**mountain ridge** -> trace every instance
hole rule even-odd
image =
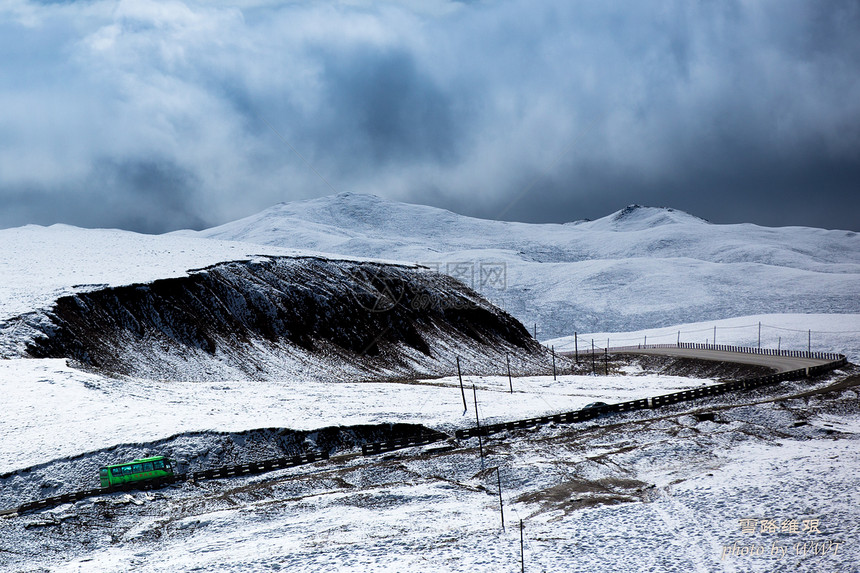
[[[418,263],[458,278],[518,318],[545,339],[585,331],[632,330],[686,322],[764,313],[803,312],[859,312],[860,308],[860,238],[855,232],[800,227],[764,227],[753,224],[715,224],[675,208],[631,205],[596,220],[556,224],[535,224],[479,219],[428,206],[406,204],[365,195],[347,193],[304,201],[283,203],[252,216],[203,231],[178,233],[183,235],[298,249],[308,248],[345,255]]]

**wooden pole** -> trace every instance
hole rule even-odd
[[[811,328],[808,332],[808,352],[811,353]]]
[[[505,529],[504,518],[502,493],[500,477],[500,468],[497,467],[497,471],[498,489],[499,497],[500,511],[501,525],[504,532]]]
[[[760,350],[761,346],[761,323],[759,320],[758,325],[758,347]]]
[[[608,376],[608,346],[605,351],[605,375]]]
[[[509,355],[510,354],[506,354],[507,374],[508,374],[510,390],[511,395],[513,393],[512,384],[512,379],[510,366]]]
[[[592,338],[591,342],[592,350],[591,349],[592,365],[592,373],[595,374],[595,352],[594,341]]]
[[[524,573],[525,570],[524,565],[524,549],[523,522],[520,518],[520,535],[521,557],[521,573]]]
[[[458,375],[461,391],[462,398],[464,406],[464,415],[467,410],[467,405],[462,377],[461,373],[459,357],[458,355],[456,359],[457,363],[457,369]]]
[[[713,344],[715,347],[716,345],[716,324],[714,327]]]
[[[483,470],[483,459],[482,439],[481,435],[477,403],[476,390],[474,383],[472,385],[473,389],[473,393],[475,409],[476,423],[476,427],[478,431],[479,445],[479,449],[481,461],[481,466]]]
[[[577,334],[575,331],[575,361],[577,365],[579,363],[578,354],[578,343]]]
[[[556,379],[556,367],[554,350],[554,346],[555,345],[551,346],[552,357],[553,373],[553,377],[555,381]]]

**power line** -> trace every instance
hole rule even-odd
[[[676,336],[679,332],[682,334],[689,334],[705,332],[712,332],[714,326],[698,329],[680,330],[676,329],[663,333],[654,333],[651,331],[643,331],[643,335],[622,338],[612,337],[613,341],[620,342],[642,340],[645,335],[654,338]],[[770,328],[778,330],[802,333],[807,333],[811,330],[812,334],[855,334],[860,333],[860,330],[830,331],[807,329],[797,329],[766,324],[762,323],[761,328]],[[715,325],[718,330],[753,328],[758,328],[758,323],[746,325],[725,326]]]

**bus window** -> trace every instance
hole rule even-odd
[[[164,461],[162,460],[157,460],[153,462],[154,466],[154,469],[157,470],[164,469]]]
[[[153,471],[153,463],[151,462],[145,462],[143,465],[143,472],[149,472]]]
[[[109,473],[107,468],[100,468],[100,476],[104,477],[108,477]]]
[[[113,467],[115,468],[111,468],[111,472],[113,476],[121,476],[122,474],[122,468],[118,467]]]
[[[128,465],[130,466],[123,466],[122,469],[123,475],[131,475],[132,473],[132,466]]]
[[[133,474],[137,474],[142,473],[142,464],[134,464],[132,467],[132,472]]]

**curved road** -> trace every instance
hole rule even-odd
[[[813,367],[831,363],[833,359],[826,359],[780,356],[740,352],[691,348],[679,348],[615,349],[609,348],[609,354],[646,354],[699,359],[714,361],[756,365],[768,367],[774,369],[777,373]],[[562,352],[563,356],[573,356],[574,352]],[[590,353],[579,352],[581,356],[590,355]],[[595,353],[602,356],[602,351]]]

